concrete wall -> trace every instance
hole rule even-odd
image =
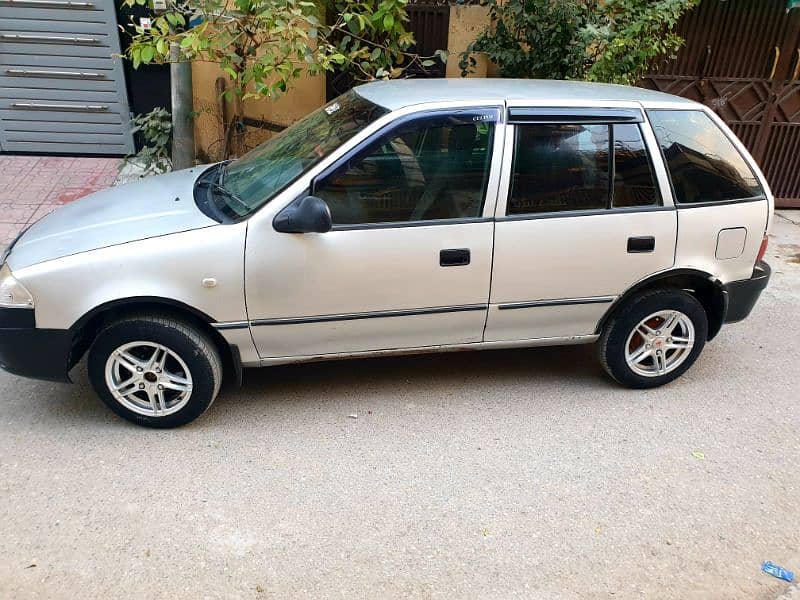
[[[195,135],[197,156],[202,162],[215,161],[221,159],[222,137],[222,124],[218,108],[219,103],[215,89],[215,82],[218,77],[228,78],[214,63],[194,62],[193,67],[194,109],[197,114],[195,121]],[[244,105],[246,117],[287,126],[325,103],[325,76],[304,76],[292,83],[289,92],[277,100],[246,101]],[[465,6],[451,6],[448,39],[449,60],[446,69],[447,77],[460,77],[459,56],[470,42],[489,24],[487,7],[469,5]],[[250,126],[247,130],[246,145],[252,147],[274,135],[268,130],[263,130]],[[478,64],[472,77],[492,76],[495,72],[484,56],[477,56]]]

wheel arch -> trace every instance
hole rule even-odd
[[[216,320],[206,313],[180,301],[156,296],[138,296],[116,299],[102,304],[92,309],[78,319],[69,329],[72,334],[72,346],[68,369],[72,368],[81,359],[92,344],[97,335],[105,325],[128,315],[147,313],[167,314],[178,318],[196,326],[210,337],[219,351],[223,364],[224,371],[235,376],[237,383],[241,383],[241,374],[242,368],[238,348],[228,343],[222,335],[212,325]]]
[[[700,302],[706,313],[708,320],[708,331],[707,340],[711,341],[719,332],[723,324],[727,307],[727,295],[722,284],[716,277],[709,273],[701,270],[688,268],[681,268],[655,274],[636,283],[617,298],[598,323],[595,333],[600,334],[610,318],[626,304],[631,298],[644,291],[656,288],[672,287],[688,291]]]

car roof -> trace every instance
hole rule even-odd
[[[595,101],[629,101],[662,105],[671,104],[684,107],[692,102],[684,98],[664,93],[631,86],[574,81],[491,78],[439,78],[435,79],[410,79],[371,82],[354,88],[359,95],[390,110],[395,110],[421,103],[496,99],[510,101],[555,102],[580,100]]]

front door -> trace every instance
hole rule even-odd
[[[498,209],[495,237],[494,271],[485,341],[501,341],[593,335],[598,322],[616,297],[641,278],[672,266],[674,259],[677,219],[673,205],[662,200],[657,180],[667,181],[664,171],[657,178],[644,140],[653,136],[643,128],[641,110],[576,111],[572,114],[544,109],[511,109],[511,124],[507,133],[505,155],[514,157],[506,169]]]
[[[333,230],[322,234],[284,234],[268,228],[249,229],[246,266],[248,314],[261,359],[339,354],[481,342],[486,318],[491,271],[494,208],[499,168],[492,168],[492,157],[502,145],[499,107],[474,110],[440,111],[407,117],[380,132],[314,179],[309,192],[325,200],[331,211]]]

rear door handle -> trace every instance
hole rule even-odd
[[[470,264],[471,254],[469,249],[444,249],[440,251],[440,266],[444,267],[453,266],[465,266]]]
[[[627,253],[646,253],[653,252],[655,248],[655,238],[652,236],[644,236],[640,237],[630,237],[627,241]]]

